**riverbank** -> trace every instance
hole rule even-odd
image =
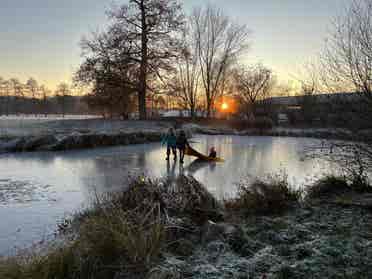
[[[165,131],[151,131],[147,130],[142,132],[129,132],[107,133],[74,133],[60,136],[48,135],[24,137],[18,137],[4,140],[0,145],[0,152],[23,152],[46,151],[60,151],[92,148],[136,144],[141,144],[161,141],[161,139]]]
[[[154,142],[159,142],[164,134],[173,124],[169,122],[145,121],[120,121],[97,119],[85,119],[83,120],[60,120],[26,121],[20,124],[20,120],[9,120],[5,123],[0,123],[0,152],[22,152],[45,151],[59,151],[124,145],[135,144],[140,144]]]
[[[5,121],[0,119],[0,152],[22,152],[45,151],[58,151],[112,146],[147,143],[160,141],[163,134],[171,127],[181,128],[185,130],[190,134],[221,135],[254,136],[291,137],[303,137],[336,140],[372,141],[372,130],[351,131],[346,129],[326,128],[290,128],[276,127],[269,129],[255,129],[237,130],[217,122],[208,124],[180,123],[169,121],[121,121],[98,119],[68,120],[46,120],[38,121],[34,119],[30,120],[8,119]]]
[[[280,127],[275,127],[267,129],[261,129],[253,128],[241,130],[237,130],[224,126],[203,125],[191,124],[185,124],[183,127],[193,132],[194,133],[210,135],[227,135],[250,136],[260,136],[283,137],[298,137],[311,138],[335,140],[361,141],[366,142],[372,142],[372,130],[368,129],[356,131],[352,131],[344,128],[302,128]]]
[[[64,246],[57,245],[49,250],[36,255],[5,259],[0,262],[0,278],[51,278],[55,279],[84,278],[289,278],[372,278],[372,228],[369,221],[372,216],[372,197],[369,186],[356,187],[339,178],[327,178],[315,184],[306,194],[290,189],[284,179],[270,182],[257,182],[252,185],[242,186],[236,199],[222,202],[218,201],[200,184],[193,178],[181,176],[175,183],[169,184],[167,180],[153,181],[142,178],[133,181],[126,192],[99,199],[95,206],[60,225],[60,233],[68,240]]]

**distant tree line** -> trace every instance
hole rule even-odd
[[[59,114],[63,115],[68,114],[77,114],[90,113],[89,109],[83,97],[79,96],[73,96],[73,91],[69,85],[65,83],[62,83],[58,85],[56,90],[53,92],[44,86],[39,84],[35,79],[31,78],[24,83],[15,78],[7,80],[0,77],[0,115],[10,115],[29,114],[38,115]]]

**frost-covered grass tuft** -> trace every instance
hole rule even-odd
[[[329,197],[330,195],[339,194],[343,193],[350,192],[351,188],[348,184],[345,178],[341,177],[332,176],[328,176],[321,179],[312,185],[307,189],[306,194],[307,199],[320,198],[325,197]]]
[[[267,181],[257,180],[252,185],[247,185],[243,184],[239,185],[237,198],[225,201],[226,208],[236,211],[239,211],[245,214],[275,214],[279,213],[293,205],[294,203],[298,203],[301,199],[302,191],[291,188],[288,183],[286,175],[283,177],[270,177]]]

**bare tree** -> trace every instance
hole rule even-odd
[[[129,0],[129,3],[117,8],[113,8],[109,13],[113,23],[110,29],[124,35],[126,41],[130,43],[131,49],[130,57],[134,61],[138,63],[139,71],[137,84],[139,113],[141,119],[146,119],[146,94],[149,87],[149,80],[150,76],[154,76],[161,77],[162,70],[168,70],[170,66],[170,60],[174,57],[177,43],[176,36],[173,35],[180,27],[183,23],[183,17],[181,13],[181,7],[176,0]]]
[[[327,85],[350,92],[354,92],[355,96],[350,104],[358,102],[358,121],[352,121],[352,128],[358,128],[358,122],[363,122],[370,126],[372,118],[371,108],[372,102],[372,0],[351,0],[350,5],[346,8],[344,16],[337,18],[334,22],[333,31],[328,38],[325,49],[321,56],[321,60],[324,71],[324,79]],[[354,169],[352,162],[357,160],[361,168],[367,167],[371,170],[372,152],[372,145],[370,141],[365,144],[351,143],[344,143],[340,144],[342,149],[347,149],[352,156],[352,158],[344,156],[345,152],[339,152],[346,163]],[[366,160],[359,160],[360,156]]]
[[[177,98],[180,106],[185,109],[189,110],[191,117],[195,117],[195,113],[198,100],[198,93],[200,78],[200,72],[197,41],[195,35],[190,27],[189,22],[186,26],[182,33],[182,44],[180,49],[180,53],[176,61],[176,69],[175,74],[168,84],[171,96]]]
[[[207,112],[207,116],[210,117],[215,101],[222,92],[221,88],[224,84],[224,80],[232,64],[248,47],[248,36],[249,32],[246,26],[237,24],[223,14],[222,11],[209,5],[204,9],[195,9],[192,18],[192,25],[196,36],[202,83],[204,88],[206,100]]]
[[[131,55],[132,48],[130,43],[122,33],[115,30],[110,30],[100,34],[96,33],[89,39],[82,40],[81,44],[83,51],[84,60],[79,69],[75,74],[74,81],[78,84],[85,86],[92,92],[85,98],[91,108],[96,110],[100,110],[104,116],[107,112],[112,118],[116,112],[125,117],[133,105],[132,96],[136,91],[137,86],[136,82],[138,74],[138,68]]]
[[[352,0],[351,5],[347,8],[345,16],[335,20],[334,29],[327,41],[326,47],[322,57],[322,65],[324,68],[324,77],[328,85],[343,89],[349,91],[359,92],[368,102],[372,103],[372,0]]]
[[[51,94],[51,91],[46,87],[42,85],[40,88],[42,104],[42,110],[44,114],[44,117],[47,117],[48,113],[48,98]]]
[[[0,115],[4,115],[2,114],[6,113],[6,105],[5,107],[6,101],[6,89],[7,91],[6,84],[6,80],[1,77],[0,78],[0,96],[1,100],[0,105]]]
[[[12,89],[13,101],[13,109],[16,114],[18,114],[24,109],[23,106],[23,102],[25,95],[24,85],[17,79],[15,78],[13,78],[9,80]],[[34,100],[31,101],[34,102]]]
[[[329,121],[328,114],[332,113],[332,108],[335,107],[340,106],[342,102],[343,96],[330,98],[328,102],[322,101],[321,94],[342,93],[345,88],[337,86],[331,83],[327,76],[328,74],[321,60],[317,59],[313,59],[301,65],[303,66],[297,71],[297,75],[293,77],[300,85],[300,87],[295,94],[299,97],[303,117],[305,121],[311,124],[316,117],[324,124]]]
[[[39,87],[37,82],[35,79],[31,78],[26,82],[26,85],[29,91],[31,96],[30,95],[33,104],[33,108],[31,109],[34,111],[35,117],[37,114],[37,108]]]
[[[66,83],[60,83],[57,88],[56,93],[57,100],[59,104],[61,107],[62,116],[64,117],[66,112],[66,107],[67,99],[70,95],[71,97],[71,90],[68,84]]]
[[[240,66],[235,69],[234,74],[235,85],[247,116],[254,116],[256,112],[256,106],[258,101],[262,101],[269,97],[270,90],[271,90],[273,85],[274,79],[272,71],[261,64],[258,64],[250,67],[246,66]]]
[[[11,84],[8,80],[4,80],[2,84],[3,89],[4,93],[5,103],[5,112],[6,116],[8,116],[10,112],[10,107],[11,89]]]
[[[349,92],[356,93],[340,100],[340,106],[347,102],[349,114],[347,117],[343,114],[345,121],[352,125],[353,128],[367,127],[371,127],[372,112],[371,108],[372,102],[372,6],[372,0],[351,0],[349,5],[345,9],[344,15],[335,19],[333,23],[333,29],[327,39],[325,48],[321,55],[321,62],[322,70],[321,74],[323,82],[329,92]]]
[[[5,91],[4,88],[4,80],[0,75],[0,101],[1,99],[0,104],[0,115],[3,115],[4,109],[3,107]]]
[[[323,85],[324,79],[320,75],[321,71],[318,64],[314,62],[309,62],[304,64],[303,68],[300,74],[299,73],[300,77],[296,80],[301,84],[301,89],[299,93],[301,99],[300,103],[302,111],[303,116],[305,121],[310,124],[312,123],[316,113],[316,95],[319,95],[323,89],[324,83]]]

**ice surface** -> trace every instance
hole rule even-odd
[[[171,159],[168,164],[165,159],[165,150],[159,143],[65,152],[61,153],[43,152],[0,155],[0,171],[1,175],[0,190],[0,255],[11,251],[14,246],[21,247],[35,241],[39,241],[46,235],[52,234],[57,222],[66,215],[87,206],[96,193],[101,193],[123,189],[129,174],[146,174],[156,177],[167,176],[171,179],[181,172],[192,175],[203,183],[212,193],[221,198],[233,195],[236,189],[235,184],[243,179],[252,181],[256,177],[263,177],[270,173],[286,172],[292,185],[299,186],[309,183],[320,176],[333,170],[328,162],[302,157],[307,149],[320,144],[320,140],[299,138],[249,137],[230,136],[198,136],[192,139],[192,145],[205,154],[211,146],[216,147],[217,153],[227,161],[222,164],[206,164],[193,162],[191,158],[187,158],[183,167]]]

